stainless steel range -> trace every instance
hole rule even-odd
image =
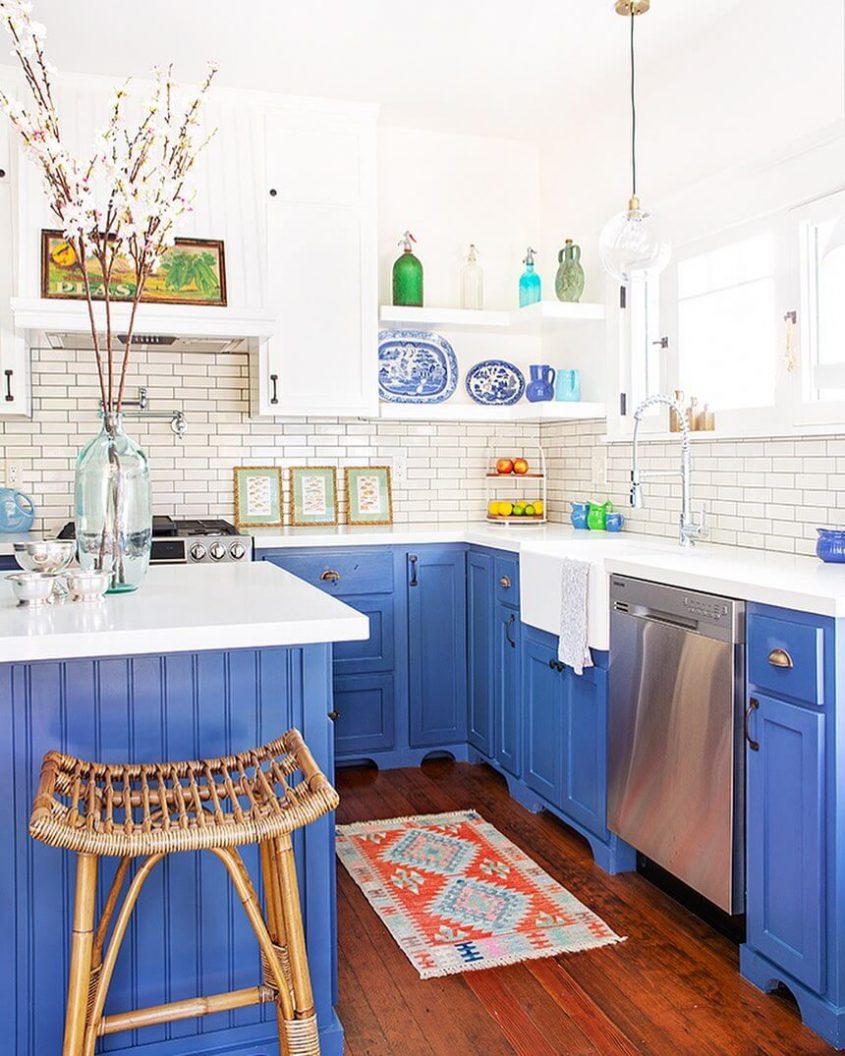
[[[207,563],[250,562],[253,556],[253,539],[249,536],[241,535],[232,523],[219,519],[179,519],[166,516],[154,516],[151,563]],[[71,522],[59,534],[59,538],[74,538],[74,526]]]

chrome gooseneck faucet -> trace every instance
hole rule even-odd
[[[680,519],[679,544],[684,547],[694,545],[695,541],[707,535],[704,523],[694,523],[691,516],[690,493],[690,451],[691,445],[688,425],[683,407],[671,396],[663,394],[655,394],[642,401],[634,413],[633,458],[631,477],[630,503],[633,508],[643,507],[641,484],[642,480],[680,475],[682,490],[682,507]],[[638,449],[639,429],[643,413],[649,408],[659,404],[666,405],[677,414],[680,425],[681,449],[681,465],[679,471],[656,471],[640,472],[638,462]]]

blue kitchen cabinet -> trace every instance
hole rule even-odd
[[[334,700],[331,714],[335,721],[335,753],[338,761],[367,758],[373,754],[392,750],[396,745],[398,696],[396,670],[400,648],[398,624],[404,610],[397,613],[395,584],[397,579],[397,555],[388,547],[346,547],[333,549],[283,550],[264,552],[262,557],[343,601],[369,618],[370,632],[367,640],[338,643],[333,649]]]
[[[493,697],[495,758],[506,771],[515,777],[519,777],[522,770],[522,732],[521,681],[522,627],[519,616],[519,611],[508,604],[497,602],[495,608]]]
[[[467,651],[468,739],[470,744],[487,757],[494,756],[494,692],[496,685],[494,670],[494,642],[497,631],[494,627],[493,575],[494,559],[488,553],[471,550],[467,556]]]
[[[527,626],[523,636],[523,703],[526,737],[524,779],[528,787],[555,806],[560,807],[562,799],[563,771],[564,677],[557,661],[556,641],[551,635]]]
[[[757,693],[750,698],[749,733],[753,747],[747,751],[747,835],[748,877],[747,938],[752,946],[812,989],[822,990],[824,971],[824,904],[821,895],[824,885],[824,716],[818,712]]]
[[[564,675],[564,757],[561,806],[565,813],[590,831],[603,838],[609,836],[606,824],[607,789],[607,696],[608,673],[605,667],[599,665],[586,669],[580,677],[568,668]]]
[[[407,555],[408,657],[409,718],[410,746],[415,747],[447,745],[467,741],[467,649],[466,550],[463,546],[423,547]]]
[[[20,567],[14,557],[10,555],[0,555],[0,572],[5,572],[18,571]]]

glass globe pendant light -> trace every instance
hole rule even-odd
[[[671,242],[662,235],[659,222],[642,208],[637,193],[636,137],[637,133],[636,113],[635,18],[649,10],[651,0],[616,0],[615,9],[617,13],[630,19],[631,100],[632,120],[632,193],[626,210],[611,218],[604,227],[600,235],[599,252],[605,270],[620,283],[626,285],[643,280],[662,271],[668,263],[671,253]]]

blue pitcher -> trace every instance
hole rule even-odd
[[[570,520],[574,528],[584,530],[588,529],[588,521],[589,503],[583,502],[570,502],[571,507]]]
[[[529,367],[531,379],[527,387],[526,396],[529,402],[543,402],[552,400],[554,396],[554,384],[556,372],[550,365],[533,365]]]

